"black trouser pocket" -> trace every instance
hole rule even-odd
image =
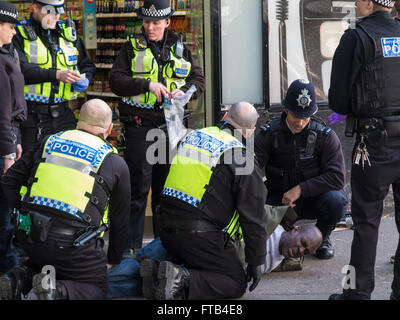
[[[45,242],[52,224],[52,218],[41,214],[36,212],[30,212],[31,221],[32,221],[30,237],[36,242]]]

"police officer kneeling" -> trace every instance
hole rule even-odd
[[[2,299],[18,299],[21,292],[27,294],[31,287],[39,299],[102,299],[106,297],[107,287],[106,264],[108,269],[120,263],[126,240],[126,228],[128,221],[130,194],[129,170],[123,159],[118,156],[116,150],[105,139],[112,130],[112,111],[103,100],[94,99],[87,102],[82,107],[76,130],[65,131],[45,138],[35,152],[26,152],[18,162],[9,170],[2,180],[1,184],[11,205],[19,210],[17,228],[17,236],[29,258],[26,265],[15,267],[0,278],[0,295]],[[55,286],[41,286],[46,275],[40,272],[44,266],[54,267],[56,280]],[[111,225],[110,242],[107,258],[103,250],[104,241],[101,237],[109,218]],[[20,188],[23,195],[20,200]]]
[[[292,83],[283,102],[284,111],[280,119],[274,121],[270,124],[265,125],[255,139],[255,152],[261,168],[265,168],[266,184],[268,191],[267,203],[274,206],[283,204],[294,208],[299,218],[307,219],[317,219],[316,225],[321,231],[323,238],[321,246],[316,252],[316,256],[321,259],[330,259],[335,255],[329,237],[337,222],[343,217],[348,199],[343,189],[345,184],[345,167],[341,144],[335,132],[312,116],[318,111],[314,86],[307,79],[299,79]]]

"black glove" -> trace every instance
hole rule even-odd
[[[247,282],[250,282],[253,278],[253,281],[249,289],[250,292],[252,292],[257,286],[260,281],[261,277],[261,265],[257,266],[247,265],[246,273],[247,275]]]

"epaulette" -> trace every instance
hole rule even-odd
[[[135,39],[134,42],[135,40],[136,49],[139,50],[145,50],[148,46],[146,39],[143,35],[139,34],[133,34],[129,36],[129,40]]]

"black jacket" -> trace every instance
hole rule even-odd
[[[119,264],[122,258],[122,253],[126,246],[127,226],[129,221],[130,203],[130,179],[129,170],[124,160],[116,154],[109,154],[104,160],[98,172],[99,175],[103,178],[108,189],[111,195],[109,201],[109,216],[110,226],[108,256],[108,263],[113,264]],[[1,185],[8,200],[11,207],[19,208],[21,204],[19,193],[21,186],[26,186],[36,163],[40,160],[46,138],[34,149],[35,151],[26,151],[21,158],[8,170],[6,174],[1,180]],[[98,216],[98,211],[93,206],[93,216]],[[60,183],[63,183],[61,178]],[[87,212],[91,215],[92,212]]]
[[[307,179],[300,179],[300,185],[303,197],[314,197],[331,190],[339,190],[345,187],[345,165],[340,140],[332,129],[327,135],[319,134],[315,150],[315,160],[311,161],[299,161],[300,150],[306,148],[308,133],[308,127],[298,134],[293,134],[288,127],[286,123],[286,114],[283,113],[281,119],[277,120],[279,127],[278,133],[280,143],[285,142],[292,152],[293,157],[293,167],[298,166],[300,170]],[[262,169],[267,168],[272,159],[278,158],[280,156],[279,152],[284,149],[281,145],[274,147],[275,141],[273,130],[261,130],[255,139],[255,152],[259,165]],[[265,174],[268,182],[268,172]],[[282,163],[282,169],[286,165]],[[283,193],[289,190],[281,190]],[[275,186],[278,189],[282,186]],[[317,166],[317,168],[308,165]]]
[[[0,46],[0,86],[1,90],[0,97],[0,157],[15,152],[15,147],[14,138],[11,131],[12,121],[20,122],[26,120],[27,109],[24,94],[24,78],[14,58],[6,48]],[[16,117],[12,117],[12,114],[18,112],[18,110],[23,110]]]
[[[367,52],[375,52],[374,44],[372,40],[366,43],[368,47],[364,48],[361,40],[354,29],[347,29],[342,37],[333,57],[331,77],[329,93],[329,107],[334,111],[341,114],[349,114],[353,113],[353,95],[356,82],[362,69],[366,65],[364,49],[369,51]],[[361,24],[364,19],[372,20],[377,19],[389,19],[393,20],[389,12],[377,11],[360,21]]]
[[[33,63],[29,63],[24,53],[24,39],[19,33],[17,28],[17,33],[13,39],[13,43],[19,54],[22,74],[24,74],[26,85],[48,82],[58,82],[56,75],[57,69],[44,69]],[[90,83],[96,72],[96,67],[85,47],[81,38],[77,34],[77,40],[73,43],[79,52],[78,61],[78,69],[81,74],[85,73]],[[30,20],[37,35],[42,41],[47,48],[50,48],[50,43],[48,39],[48,30],[42,29],[40,22],[37,21],[31,16]],[[58,43],[58,38],[61,37],[59,28],[50,30],[51,37],[55,43]]]
[[[122,47],[115,61],[112,69],[110,73],[110,87],[113,93],[122,97],[126,97],[138,95],[149,91],[149,86],[150,82],[146,79],[132,78],[132,72],[131,63],[134,52],[130,41],[127,41]],[[205,91],[205,79],[202,72],[202,69],[194,64],[191,52],[185,45],[184,50],[183,57],[192,64],[192,68],[185,85],[180,89],[185,92],[194,84],[198,90],[193,94],[192,99],[199,97]],[[169,57],[169,48],[175,44],[180,39],[176,33],[166,30],[163,39],[160,43],[155,43],[147,40],[148,45],[157,61],[160,65],[161,57]],[[137,115],[154,122],[164,122],[164,110],[143,110],[139,108],[133,108],[121,102],[120,110],[121,114],[127,113]],[[159,52],[156,51],[159,46]],[[142,34],[145,36],[144,31]]]
[[[201,210],[190,205],[185,202],[175,198],[163,195],[161,201],[161,211],[163,219],[193,220],[207,220],[215,225],[219,231],[227,226],[231,219],[236,209],[239,214],[239,222],[242,229],[245,243],[245,253],[247,263],[251,265],[261,265],[265,263],[266,245],[266,214],[264,208],[267,194],[262,179],[261,171],[253,157],[249,153],[245,153],[246,163],[239,164],[239,162],[229,150],[221,156],[220,161],[213,170],[209,184],[201,202],[201,206],[205,206],[213,214],[212,220]],[[235,174],[237,169],[243,169],[247,164],[254,164],[253,168],[249,174],[241,175]]]

